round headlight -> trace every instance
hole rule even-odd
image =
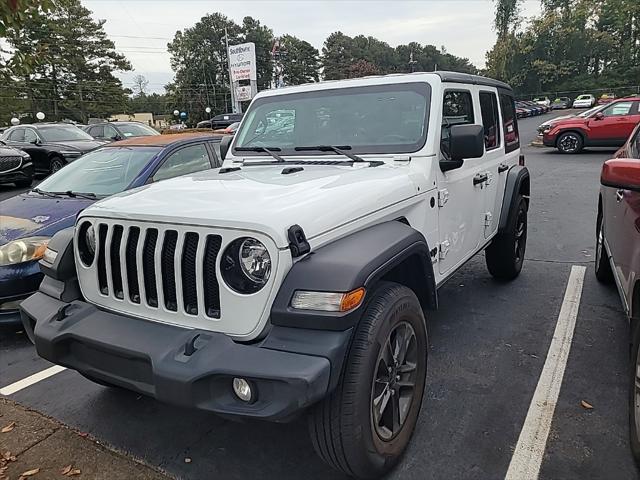
[[[271,259],[268,251],[265,245],[257,239],[249,237],[245,237],[234,240],[225,250],[221,262],[221,268],[223,279],[228,286],[235,291],[242,294],[249,294],[257,292],[266,284],[269,279],[271,271]]]
[[[85,266],[90,266],[92,263],[95,256],[96,246],[96,239],[94,226],[89,222],[85,222],[80,226],[80,230],[78,235],[80,259]]]

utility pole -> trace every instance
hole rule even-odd
[[[233,113],[242,113],[240,103],[236,101],[235,96],[234,88],[234,84],[231,77],[231,68],[229,51],[228,34],[226,26],[225,29],[225,40],[228,69],[229,83],[231,98]]]

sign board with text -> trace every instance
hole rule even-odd
[[[229,47],[228,56],[229,54],[230,73],[232,82],[237,82],[241,80],[257,81],[255,48],[255,44],[251,42]]]
[[[252,90],[251,86],[237,86],[235,92],[237,101],[247,101],[252,99],[250,98],[253,98]]]

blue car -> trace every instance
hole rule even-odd
[[[58,231],[73,226],[78,213],[92,203],[113,194],[153,182],[220,166],[220,141],[223,136],[204,132],[138,137],[112,143],[88,153],[49,177],[32,190],[0,202],[0,325],[20,325],[19,308],[20,302],[37,290],[42,279],[38,263],[45,251],[50,238]]]

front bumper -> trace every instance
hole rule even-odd
[[[555,135],[543,134],[542,137],[542,141],[545,146],[550,147],[554,147],[556,146],[556,142],[557,136]]]
[[[22,164],[20,168],[6,172],[0,173],[0,184],[19,182],[23,181],[32,180],[34,177],[35,172],[33,164],[31,161],[29,161]]]
[[[103,311],[88,303],[80,301],[65,303],[38,291],[21,304],[23,326],[35,343],[38,354],[49,361],[74,369],[91,377],[151,396],[171,404],[229,415],[260,418],[275,421],[283,421],[326,396],[337,383],[350,338],[351,330],[340,332],[274,327],[261,342],[253,344],[238,344],[223,334],[200,330],[193,330]],[[258,394],[254,403],[245,403],[235,396],[232,387],[233,377],[241,377],[249,381]],[[192,345],[195,350],[192,354],[187,345]]]
[[[30,261],[14,265],[0,266],[0,325],[20,325],[20,314],[16,302],[23,300],[37,290],[43,276],[39,269],[37,261]]]

